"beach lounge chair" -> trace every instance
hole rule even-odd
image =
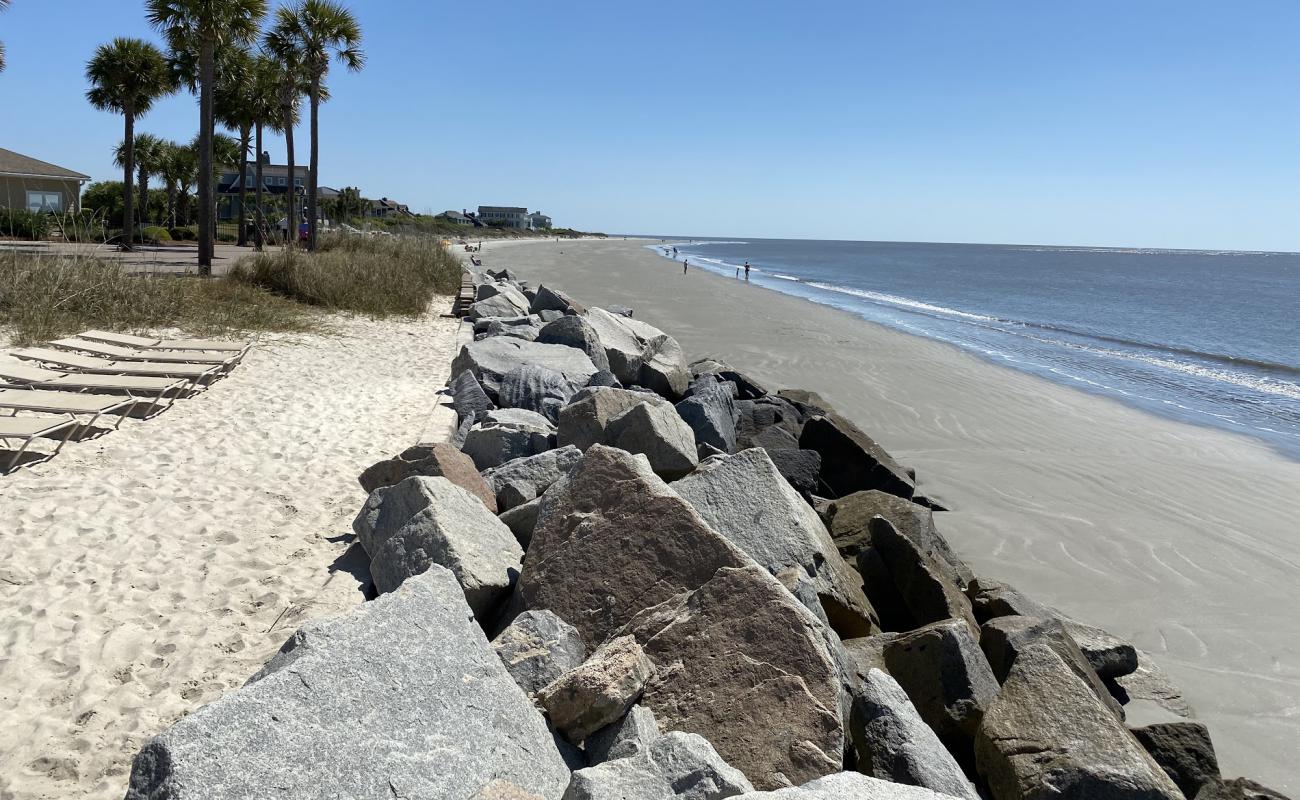
[[[179,339],[169,340],[96,330],[90,330],[77,334],[79,338],[139,349],[213,351],[242,353],[251,347],[252,342],[197,339]]]
[[[46,461],[59,453],[79,424],[69,415],[55,418],[43,417],[0,417],[0,440],[19,440],[23,443],[11,456],[4,468],[7,473],[15,468],[35,439],[46,438],[52,439],[58,443],[53,452],[47,454]]]
[[[222,368],[218,365],[159,363],[130,361],[115,361],[47,348],[21,348],[10,351],[11,356],[27,361],[32,361],[66,370],[90,374],[121,375],[185,378],[196,384],[201,381],[206,382],[221,373]]]
[[[10,410],[15,416],[18,411],[33,411],[76,416],[90,415],[89,421],[83,424],[87,427],[93,426],[103,414],[120,412],[114,429],[120,427],[121,421],[142,401],[138,398],[121,398],[63,391],[27,389],[0,389],[0,409]]]
[[[157,408],[147,416],[153,416],[171,406],[179,396],[193,386],[193,380],[183,378],[73,373],[49,370],[21,363],[0,361],[0,388],[15,388],[61,390],[81,392],[99,392],[124,393],[132,397],[149,399]]]
[[[158,363],[185,363],[218,365],[227,369],[233,367],[237,360],[234,355],[185,351],[146,351],[75,338],[52,340],[48,344],[61,349],[87,353],[94,356],[114,359],[121,361],[146,361]]]

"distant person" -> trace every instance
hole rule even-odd
[[[744,264],[745,281],[749,281],[750,277],[750,272],[751,268],[748,260]]]
[[[740,267],[738,267],[737,266],[735,275],[736,279],[739,279]]]
[[[672,249],[672,253],[675,257],[678,253],[677,248],[674,246]]]
[[[683,274],[686,274],[688,268],[689,260],[684,258],[683,263]]]

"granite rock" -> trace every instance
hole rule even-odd
[[[810,418],[804,425],[799,441],[799,448],[819,451],[822,458],[821,482],[840,497],[859,491],[876,489],[908,499],[913,495],[915,483],[912,477],[879,445],[850,421],[835,413]]]
[[[604,643],[582,664],[566,672],[538,692],[538,702],[545,709],[552,724],[574,744],[579,744],[593,733],[622,718],[640,695],[647,681],[654,672],[654,666],[635,639],[631,635],[617,637]]]
[[[735,796],[753,788],[743,775],[724,761],[705,738],[695,734],[674,731],[654,739],[642,750],[628,757],[612,760],[575,772],[563,800],[718,800]]]
[[[654,471],[666,479],[675,479],[692,471],[698,465],[698,456],[693,432],[670,405],[648,402],[640,402],[609,421],[605,429],[605,443],[631,453],[645,455]]]
[[[523,690],[531,695],[536,693],[559,678],[565,673],[580,666],[586,658],[586,648],[577,630],[548,610],[528,610],[521,613],[500,633],[491,642],[493,649],[501,659],[507,670]]]

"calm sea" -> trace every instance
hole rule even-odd
[[[689,257],[692,265],[730,277],[746,260],[752,265],[751,282],[843,310],[889,327],[954,344],[998,363],[1111,397],[1169,417],[1242,433],[1264,440],[1288,457],[1300,460],[1300,254],[1019,246],[749,239],[677,241],[678,258]]]

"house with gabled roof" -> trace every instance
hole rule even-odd
[[[0,147],[0,208],[24,209],[37,213],[52,213],[75,212],[79,210],[82,184],[90,180],[90,176]]]

